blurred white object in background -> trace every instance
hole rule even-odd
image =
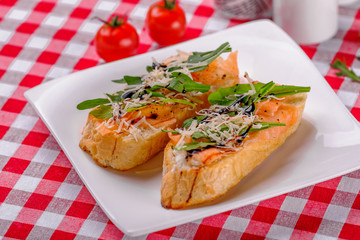
[[[229,18],[240,19],[254,19],[262,17],[270,17],[271,13],[272,0],[214,0],[215,9],[220,12],[224,16]]]
[[[357,1],[359,0],[338,0],[339,5],[348,5],[356,2]]]
[[[322,42],[328,40],[336,34],[338,27],[338,0],[273,0],[273,21],[282,28],[299,44],[313,44]]]

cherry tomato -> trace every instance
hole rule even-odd
[[[119,19],[119,15],[115,15],[109,22],[102,21],[105,23],[98,31],[95,38],[95,43],[97,54],[107,62],[113,61],[124,58],[134,55],[137,51],[139,43],[139,38],[135,28],[131,25],[125,20],[125,16]]]
[[[147,13],[146,24],[149,34],[154,41],[161,45],[169,45],[177,43],[180,41],[185,32],[186,24],[186,18],[183,9],[177,4],[175,0],[165,0],[157,2],[151,5]]]

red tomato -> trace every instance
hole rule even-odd
[[[125,17],[120,18],[117,15],[112,18],[110,22],[104,22],[104,24],[98,31],[95,38],[95,43],[97,54],[107,62],[113,61],[131,56],[135,54],[137,50],[139,42],[139,38],[135,28],[133,26],[126,22]]]
[[[152,39],[161,45],[169,45],[174,44],[180,41],[185,32],[186,24],[186,18],[183,9],[177,4],[175,0],[163,0],[151,5],[149,9],[147,14],[146,21],[147,28]]]

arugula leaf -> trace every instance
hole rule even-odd
[[[208,136],[204,133],[200,131],[197,131],[195,132],[191,135],[193,140],[194,138],[195,140],[197,139],[204,138],[208,138],[209,140],[209,136]]]
[[[124,92],[125,91],[120,91],[118,92],[117,92],[113,94],[106,94],[111,100],[113,102],[121,102],[122,100],[122,96]]]
[[[90,114],[99,119],[107,119],[112,117],[113,115],[112,109],[111,105],[100,105],[99,108],[97,108],[91,111]]]
[[[172,102],[184,104],[194,106],[196,106],[196,104],[192,103],[192,102],[180,99],[161,99],[158,101],[162,102],[166,102],[164,103],[168,102]]]
[[[195,119],[197,122],[198,123],[206,118],[206,116],[195,116],[197,117],[190,118],[184,121],[182,127],[183,128],[189,128],[191,124]]]
[[[170,133],[169,132],[175,135],[179,134],[179,132],[175,131],[173,131],[161,129],[162,132]]]
[[[146,89],[146,93],[151,94],[151,97],[165,97],[163,94],[156,92]]]
[[[269,82],[261,86],[257,92],[258,93],[254,96],[252,96],[252,102],[256,102],[262,98],[262,97],[267,96],[276,85],[275,84],[272,80],[271,82]]]
[[[77,109],[80,110],[90,109],[100,105],[110,103],[110,101],[108,99],[104,98],[98,98],[94,99],[88,100],[82,102],[77,105]]]
[[[210,94],[208,98],[210,104],[215,105],[215,104],[220,105],[226,106],[231,104],[235,102],[234,95],[240,95],[248,92],[251,88],[250,84],[238,84],[231,87],[225,88],[221,88],[215,92]],[[269,95],[272,95],[276,97],[282,97],[288,95],[292,95],[297,93],[308,92],[310,91],[310,87],[302,87],[287,85],[276,85],[272,86],[274,82],[271,82],[261,91],[266,94],[259,97],[260,100]],[[254,96],[257,98],[260,90],[265,84],[263,83],[256,83],[252,85],[254,85],[256,92]],[[271,88],[267,88],[271,86]]]
[[[141,77],[137,76],[126,76],[128,75],[124,76],[124,78],[127,84],[130,85],[138,85],[142,84]]]
[[[178,79],[174,78],[170,81],[170,83],[168,87],[167,85],[167,89],[175,91],[180,92],[180,93],[183,92],[184,88],[183,84],[181,84],[181,83]]]
[[[189,57],[186,62],[191,64],[198,63],[204,63],[204,66],[192,67],[189,64],[189,69],[191,72],[195,72],[203,70],[213,61],[224,52],[230,52],[231,48],[229,42],[225,42],[216,49],[214,51],[202,52],[193,52],[193,54],[189,56]]]
[[[117,83],[127,83],[129,85],[138,85],[142,84],[141,77],[137,76],[130,76],[126,75],[122,78],[124,79],[114,80],[112,80],[112,82]]]
[[[158,85],[154,85],[153,88],[152,86],[150,90],[153,91],[154,91],[164,88],[163,86]]]
[[[168,69],[168,72],[176,72],[174,71],[178,70],[182,69],[182,67],[178,67],[174,66],[176,67],[172,67]]]
[[[126,83],[125,79],[123,78],[121,79],[111,80],[112,82],[117,83]]]
[[[334,63],[329,65],[333,68],[336,69],[337,69],[340,71],[335,74],[338,76],[344,76],[348,77],[353,80],[358,81],[360,82],[360,76],[357,76],[353,70],[348,68],[345,62],[342,62],[338,59],[336,59]]]
[[[196,149],[201,148],[202,148],[213,145],[217,145],[217,143],[213,142],[201,142],[193,141],[193,142],[185,144],[179,149],[175,148],[175,150],[179,151],[183,150],[187,151]]]
[[[258,131],[266,129],[271,127],[280,126],[286,126],[286,124],[285,123],[271,122],[254,122],[253,125],[258,125],[258,124],[261,125],[261,128],[254,128],[253,126],[250,128],[250,132]]]
[[[147,66],[146,68],[147,72],[149,72],[153,71],[153,70],[152,66]]]
[[[210,89],[210,85],[206,85],[198,83],[192,80],[188,75],[178,72],[173,72],[172,75],[173,76],[175,81],[178,81],[182,83],[184,88],[186,92],[196,91],[204,93],[209,91]]]
[[[146,105],[142,105],[144,106],[129,108],[125,111],[128,112],[130,112],[142,109],[148,106]]]

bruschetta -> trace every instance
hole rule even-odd
[[[84,101],[78,105],[78,109],[92,109],[82,132],[82,137],[79,144],[80,148],[91,155],[100,166],[113,168],[119,170],[128,170],[144,163],[163,150],[169,140],[168,134],[161,131],[163,129],[180,127],[184,120],[195,115],[197,111],[209,106],[207,96],[221,86],[231,86],[238,82],[237,53],[232,51],[226,60],[222,59],[220,55],[231,50],[229,43],[225,43],[213,51],[186,53],[180,52],[177,56],[171,57],[160,63],[154,60],[151,66],[147,66],[148,73],[141,76],[126,76],[122,79],[114,82],[127,83],[127,88],[114,94],[107,94],[107,98],[101,98]]]
[[[171,140],[167,145],[164,151],[163,173],[161,189],[161,203],[164,208],[178,209],[210,201],[223,195],[233,187],[263,161],[291,135],[295,132],[300,123],[309,87],[302,87],[278,85],[272,82],[266,84],[252,82],[250,78],[246,76],[250,80],[249,84],[240,84],[230,87],[221,89],[209,95],[209,101],[213,105],[208,109],[200,110],[197,116],[184,121],[183,127],[173,130],[167,130]]]

